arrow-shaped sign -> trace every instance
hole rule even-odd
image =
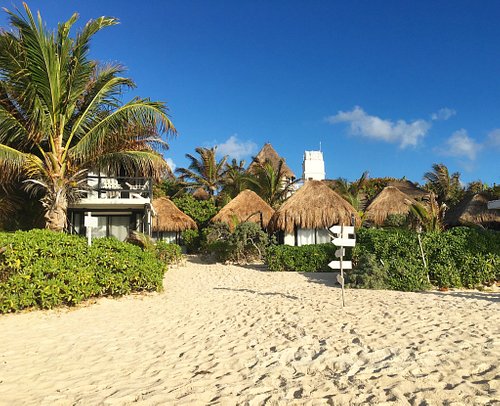
[[[338,273],[336,278],[338,283],[343,286],[344,284],[344,280],[343,276],[342,276],[339,274]]]
[[[354,239],[342,238],[334,238],[332,241],[333,244],[337,246],[346,247],[354,247],[356,243],[356,240]]]
[[[354,234],[354,227],[352,226],[343,226],[343,234],[346,235],[350,234]],[[330,228],[329,230],[334,234],[340,234],[342,231],[342,226],[336,225],[331,227]]]
[[[327,265],[332,269],[340,269],[340,267],[341,261],[332,261]],[[342,267],[344,270],[351,269],[352,269],[352,262],[350,261],[342,261]]]

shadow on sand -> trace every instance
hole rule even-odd
[[[450,291],[446,292],[432,291],[424,291],[423,294],[437,295],[438,296],[445,297],[449,296],[454,297],[468,299],[480,300],[489,301],[495,303],[500,303],[500,293],[492,292],[484,292],[470,291],[472,292],[464,291]]]
[[[334,287],[339,288],[340,286],[336,279],[338,272],[302,272],[301,275],[306,278],[308,282],[322,284],[329,287]]]
[[[216,290],[225,290],[239,292],[251,293],[264,296],[280,296],[284,298],[293,300],[297,300],[298,298],[297,296],[289,295],[277,292],[262,292],[249,289],[243,289],[245,288],[240,289],[230,288],[218,287],[213,288]]]

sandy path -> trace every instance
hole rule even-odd
[[[187,267],[170,270],[165,277],[165,293],[103,300],[84,308],[0,316],[0,404],[92,405],[97,404],[251,404],[387,404],[404,405],[479,404],[500,405],[500,293],[406,293],[382,291],[347,291],[347,310],[340,310],[340,290],[332,286],[332,274],[269,273],[250,268],[189,263]]]

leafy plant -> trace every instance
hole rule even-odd
[[[139,247],[110,238],[96,239],[89,248],[85,239],[79,236],[56,233],[46,230],[32,230],[27,232],[0,233],[0,244],[2,248],[0,256],[0,313],[13,312],[26,308],[50,308],[61,305],[74,305],[88,298],[109,295],[121,295],[136,291],[150,291],[161,290],[166,266],[151,253],[140,249]]]

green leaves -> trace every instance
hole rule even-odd
[[[83,237],[56,233],[45,230],[32,230],[28,232],[0,233],[0,247],[6,247],[5,253],[0,254],[0,313],[13,312],[27,307],[48,308],[61,305],[74,305],[91,297],[106,295],[121,295],[136,291],[150,291],[162,289],[163,276],[166,269],[165,262],[157,260],[154,253],[144,252],[138,247],[112,239],[97,239],[90,248]]]

